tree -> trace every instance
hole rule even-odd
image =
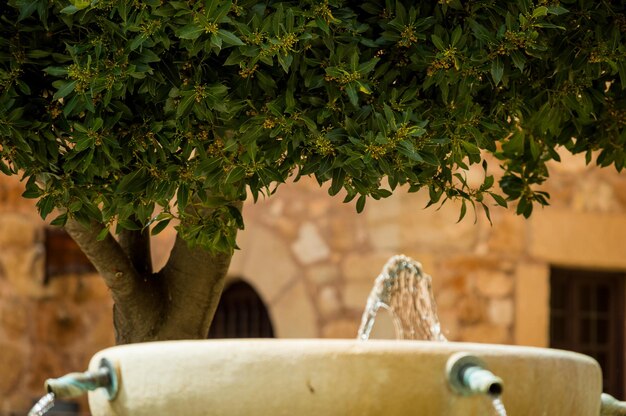
[[[118,343],[165,339],[205,337],[222,289],[238,231],[244,226],[240,207],[247,194],[268,196],[291,176],[313,175],[320,183],[329,182],[331,196],[342,192],[362,211],[367,198],[387,198],[401,184],[411,192],[427,188],[432,204],[449,199],[462,199],[461,218],[469,206],[482,206],[489,217],[489,206],[515,201],[519,215],[530,216],[534,204],[547,205],[549,196],[538,187],[549,175],[545,162],[558,159],[557,147],[586,154],[588,162],[624,168],[626,138],[626,5],[621,1],[565,0],[459,1],[306,0],[302,1],[218,0],[163,1],[159,0],[4,0],[0,15],[0,170],[5,174],[21,174],[26,182],[25,198],[37,198],[42,218],[55,213],[52,224],[64,227],[89,257],[110,288],[115,304],[114,318]],[[167,265],[160,271],[151,270],[149,238],[174,221],[178,236]],[[479,162],[485,167],[484,183],[476,189],[468,186],[462,171]],[[497,190],[487,169],[484,154],[494,154],[505,171]]]

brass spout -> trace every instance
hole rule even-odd
[[[626,416],[626,402],[617,400],[617,399],[610,395],[602,392],[601,397],[601,405],[600,416]]]
[[[464,396],[478,395],[479,394],[495,397],[499,397],[502,393],[503,389],[503,382],[501,378],[496,376],[486,368],[484,362],[477,357],[466,353],[456,353],[449,358],[446,367],[446,375],[450,388],[457,394]]]
[[[106,359],[102,359],[98,370],[79,373],[70,373],[59,378],[46,380],[44,385],[47,393],[54,393],[56,398],[69,398],[81,396],[88,391],[92,391],[98,388],[106,388],[108,395],[110,401],[116,397],[118,388],[118,380],[117,373],[111,362]]]

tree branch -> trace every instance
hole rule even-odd
[[[136,271],[143,276],[147,276],[151,274],[153,270],[152,268],[150,242],[150,235],[148,229],[134,231],[128,230],[123,230],[119,235],[119,244],[121,248],[130,260]]]
[[[166,338],[175,337],[180,338],[182,334],[186,338],[202,339],[206,337],[223,289],[227,272],[229,267],[232,255],[228,253],[212,253],[199,247],[190,248],[186,242],[177,236],[176,241],[167,264],[160,273],[164,278],[168,301],[167,315],[168,321],[160,331],[160,335]],[[198,313],[202,314],[200,326],[198,324]]]
[[[114,316],[116,331],[116,339],[118,343],[136,342],[136,340],[148,340],[154,337],[162,315],[157,311],[162,308],[161,293],[158,280],[149,278],[140,275],[122,248],[110,233],[103,240],[98,241],[97,237],[103,228],[100,224],[92,223],[90,228],[86,228],[75,220],[69,219],[64,228],[85,254],[103,278],[111,293],[113,299],[115,303]]]
[[[167,263],[160,273],[163,277],[168,303],[167,316],[168,320],[161,329],[160,336],[167,338],[174,337],[180,337],[183,333],[185,338],[203,339],[208,335],[208,331],[219,302],[232,256],[232,253],[217,252],[213,253],[199,247],[191,247],[178,235]],[[200,325],[198,323],[198,313],[202,313]],[[243,203],[238,203],[237,208],[241,210]]]

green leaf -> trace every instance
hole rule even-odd
[[[144,169],[138,169],[124,176],[117,185],[116,192],[121,193],[135,193],[144,189],[145,186],[149,180],[149,178]]]
[[[73,81],[64,83],[57,91],[53,96],[53,100],[57,100],[65,97],[73,91],[76,85],[77,81]]]
[[[535,18],[546,16],[548,13],[548,8],[544,6],[539,6],[541,7],[537,7],[533,12],[532,17]]]
[[[27,52],[27,57],[33,59],[39,59],[47,57],[51,55],[51,52],[45,50],[35,49]]]
[[[244,220],[240,210],[236,207],[232,205],[226,205],[226,207],[228,211],[235,221],[239,229],[244,229]]]
[[[121,219],[119,220],[118,221],[118,226],[126,230],[137,231],[142,229],[142,227],[133,220],[129,219]]]
[[[91,0],[71,0],[72,5],[74,5],[77,9],[81,10],[86,8],[90,6],[91,4]]]
[[[163,231],[169,224],[171,221],[171,219],[164,219],[166,220],[159,221],[152,229],[150,233],[152,235],[156,235]]]
[[[181,183],[183,184],[180,184],[177,193],[177,202],[179,211],[183,212],[188,203],[190,190],[189,189],[189,185],[185,183]]]
[[[462,34],[462,30],[461,26],[457,26],[454,30],[452,34],[451,41],[451,46],[456,46],[461,38]]]
[[[465,198],[464,200],[463,198],[462,202],[459,219],[458,219],[457,223],[461,221],[465,216],[467,211],[467,206]]]
[[[244,178],[246,173],[245,169],[243,167],[239,166],[235,166],[234,168],[229,171],[225,179],[225,183],[227,184],[231,184],[236,182]]]
[[[55,206],[55,203],[52,197],[47,196],[40,199],[37,204],[38,209],[41,216],[44,219],[51,213]]]
[[[182,39],[186,39],[193,40],[199,38],[205,31],[203,27],[195,23],[191,23],[184,26],[176,32],[176,36]]]
[[[233,33],[229,31],[221,29],[219,29],[217,33],[221,38],[225,44],[235,46],[243,46],[246,44],[240,39]]]
[[[492,42],[494,37],[486,28],[486,27],[480,24],[473,19],[469,19],[469,24],[472,30],[474,37],[479,40],[483,42]]]
[[[22,197],[29,199],[34,199],[38,198],[42,195],[43,191],[37,186],[35,181],[35,177],[33,176],[27,183],[25,191],[22,193]]]
[[[439,50],[443,51],[446,49],[442,39],[438,36],[433,34],[431,37],[433,43]]]
[[[63,213],[55,218],[56,219],[52,220],[50,224],[54,226],[63,226],[67,223],[68,217],[67,213]]]
[[[538,27],[552,29],[556,29],[565,30],[565,27],[556,25],[551,23],[545,22],[538,22],[532,25],[535,27]]]
[[[70,15],[74,14],[80,10],[75,6],[74,5],[70,5],[60,10],[61,13]]]
[[[494,60],[493,60],[491,68],[491,74],[493,78],[495,84],[497,85],[501,82],[504,72],[504,66],[502,61],[499,57]]]
[[[526,59],[523,54],[519,51],[513,51],[510,55],[514,65],[521,71],[519,72],[523,72],[525,66],[526,60]]]
[[[508,205],[506,201],[502,196],[495,193],[491,193],[490,191],[490,195],[498,205],[506,208]]]
[[[140,33],[142,34],[137,35],[131,42],[129,46],[131,51],[132,50],[136,50],[146,42],[148,38],[148,35],[144,33]]]
[[[45,67],[43,71],[48,74],[52,76],[64,76],[68,74],[67,68],[63,67]]]
[[[555,5],[557,6],[549,6],[548,9],[548,13],[555,15],[561,15],[569,12],[569,10],[560,5]]]
[[[315,19],[315,23],[317,27],[321,29],[326,35],[329,35],[330,34],[330,30],[328,25],[324,19],[318,16]]]
[[[78,200],[75,201],[69,205],[68,209],[70,212],[74,212],[78,211],[82,208],[83,204],[82,201]]]
[[[96,238],[97,241],[103,241],[109,234],[109,229],[110,228],[106,227],[99,232]]]
[[[346,174],[343,168],[337,168],[333,170],[332,178],[332,182],[330,187],[328,193],[332,196],[336,195],[343,187]]]
[[[293,61],[293,57],[291,54],[287,55],[278,54],[277,57],[279,62],[285,73],[288,73],[291,65]]]
[[[188,94],[184,95],[179,104],[177,108],[176,114],[178,118],[179,118],[190,113],[193,105],[195,101],[196,97],[195,93],[189,92]]]
[[[94,140],[92,137],[88,136],[83,136],[78,140],[74,149],[76,152],[80,152],[84,150],[93,146],[94,144]]]
[[[486,216],[491,226],[492,224],[493,226],[493,222],[492,221],[489,207],[486,204],[482,203],[481,204],[482,206]]]
[[[29,17],[34,13],[37,8],[39,2],[35,1],[31,0],[32,1],[25,1],[19,2],[20,6],[20,14],[17,21],[21,21]]]
[[[210,38],[210,45],[218,49],[219,50],[221,50],[223,41],[222,42],[222,38],[217,34],[212,34]]]
[[[357,108],[358,104],[358,94],[356,90],[356,86],[355,83],[350,83],[345,86],[345,90],[349,98],[350,103]]]
[[[534,160],[538,160],[541,152],[539,146],[533,136],[530,136],[528,141],[530,146],[531,155]]]
[[[357,213],[361,213],[364,209],[364,208],[366,201],[366,195],[361,195],[358,199],[356,205],[356,207]]]
[[[359,65],[358,70],[359,73],[365,75],[372,71],[380,60],[381,59],[376,57],[366,62]]]

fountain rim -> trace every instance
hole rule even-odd
[[[109,352],[115,351],[119,352],[136,350],[145,351],[153,349],[183,349],[187,348],[197,350],[200,346],[204,346],[208,349],[248,350],[252,354],[280,354],[290,351],[315,355],[330,352],[353,354],[382,353],[397,354],[426,352],[430,353],[451,354],[460,351],[466,351],[470,353],[477,353],[484,357],[491,356],[513,356],[557,358],[585,361],[598,365],[594,359],[586,355],[571,351],[542,347],[485,343],[379,339],[370,340],[318,338],[291,338],[287,339],[267,338],[244,338],[239,339],[189,340],[170,340],[113,346],[99,351],[93,358],[106,357]]]
[[[571,394],[572,388],[587,392],[576,406],[589,410],[585,414],[597,414],[600,405],[601,375],[597,362],[590,357],[572,352],[533,347],[488,344],[403,340],[308,339],[230,339],[226,340],[193,340],[156,342],[118,346],[103,350],[92,357],[90,368],[96,368],[101,358],[109,358],[120,372],[120,394],[112,402],[101,392],[89,392],[89,403],[95,415],[129,414],[146,416],[160,412],[165,408],[186,409],[191,416],[204,414],[206,406],[211,406],[221,414],[248,414],[241,409],[257,409],[259,400],[266,405],[264,415],[282,414],[277,409],[292,409],[296,415],[319,414],[320,409],[338,409],[337,399],[374,392],[405,398],[414,406],[426,399],[438,398],[433,406],[450,406],[447,401],[453,392],[446,380],[446,361],[457,352],[465,352],[483,359],[489,370],[504,381],[503,399],[514,406],[527,405],[515,392],[536,386],[547,386],[540,377],[544,374],[551,385],[561,379],[561,374],[580,375],[575,386],[568,385],[560,389]],[[354,414],[355,408],[366,409],[369,401],[347,400],[336,414]],[[314,412],[304,411],[303,403],[313,406]],[[267,401],[268,396],[279,397],[278,401]],[[378,373],[375,383],[367,378]],[[541,388],[542,397],[546,397],[547,388]],[[471,406],[471,400],[457,406]],[[389,415],[406,414],[398,411]],[[421,383],[426,378],[433,381]],[[415,385],[423,386],[415,391]]]

